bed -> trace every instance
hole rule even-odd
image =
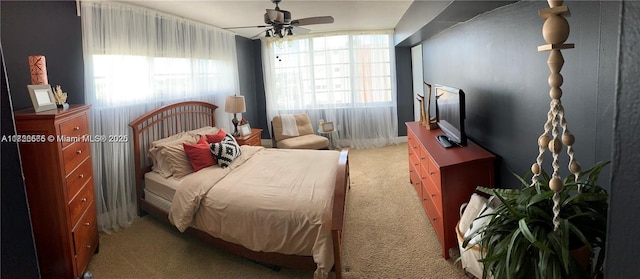
[[[152,169],[155,159],[149,157],[149,150],[157,141],[183,135],[185,131],[199,131],[203,129],[216,127],[215,111],[217,106],[206,102],[188,101],[164,106],[141,116],[129,124],[133,131],[132,136],[138,213],[141,217],[147,213],[211,245],[248,259],[270,266],[314,270],[314,277],[327,277],[329,271],[334,270],[337,279],[342,277],[341,245],[346,201],[349,185],[348,149],[336,151],[316,150],[288,150],[249,146],[241,146],[241,155],[226,168],[210,167],[177,178],[161,175]]]

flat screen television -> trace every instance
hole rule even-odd
[[[464,127],[465,113],[465,93],[460,89],[443,85],[435,85],[436,113],[436,117],[438,125],[443,133],[443,135],[436,136],[438,140],[444,147],[461,146],[465,146],[467,143],[467,138]]]

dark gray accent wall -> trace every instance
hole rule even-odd
[[[640,194],[638,166],[640,166],[640,124],[640,95],[637,90],[640,86],[640,53],[637,46],[640,41],[640,2],[626,1],[622,3],[622,26],[621,30],[618,84],[615,100],[613,139],[613,160],[612,165],[613,173],[611,182],[609,216],[608,236],[605,266],[605,278],[636,278],[640,273],[640,266],[638,262],[638,252],[640,248],[638,219],[640,221],[640,204],[638,200]]]
[[[5,60],[9,82],[13,90],[12,98],[14,109],[31,108],[32,104],[27,89],[27,85],[31,84],[28,60],[29,55],[45,55],[49,83],[53,86],[60,85],[64,91],[68,93],[67,102],[71,104],[84,103],[84,75],[81,26],[80,17],[76,16],[76,1],[2,1],[1,7],[0,26],[1,39],[4,48]]]
[[[407,136],[407,129],[405,122],[414,120],[414,102],[412,78],[412,72],[411,49],[410,47],[395,47],[396,79],[397,101],[398,134],[400,136]]]
[[[537,138],[543,133],[550,101],[548,82],[549,70],[546,62],[550,52],[537,52],[537,46],[545,44],[541,32],[543,21],[538,15],[537,10],[548,7],[545,1],[521,1],[479,16],[466,23],[457,25],[423,42],[424,81],[434,84],[443,84],[463,89],[466,94],[466,131],[469,137],[495,154],[500,158],[497,168],[497,187],[519,187],[511,172],[522,175],[527,172],[538,154]],[[616,8],[620,2],[595,2],[571,1],[565,3],[571,11],[571,17],[567,18],[572,29],[567,43],[576,43],[576,48],[562,51],[565,63],[561,73],[564,77],[562,101],[569,129],[576,137],[575,151],[577,160],[587,167],[598,161],[611,160],[612,109],[615,88],[618,29]],[[565,154],[561,158],[561,170],[566,173],[568,158]],[[600,179],[600,184],[608,184],[609,172],[608,168]],[[546,156],[544,168],[550,170],[551,156]]]
[[[258,105],[256,99],[256,85],[254,53],[252,40],[236,35],[235,37],[236,43],[238,67],[240,95],[245,96],[246,112],[242,114],[244,118],[248,119],[251,127],[254,128],[264,128],[256,113]]]
[[[1,189],[1,209],[2,214],[1,221],[1,278],[39,278],[39,271],[26,194],[17,143],[2,141],[1,146]],[[12,111],[10,88],[7,83],[2,46],[0,43],[1,91],[1,137],[15,135],[15,126]]]
[[[267,118],[266,100],[264,82],[263,73],[262,54],[261,41],[258,39],[253,40],[254,58],[254,65],[256,88],[256,100],[258,105],[257,110],[258,119],[261,119],[261,121],[264,126],[262,136],[263,139],[270,139],[271,137],[269,132],[270,122],[272,120]]]

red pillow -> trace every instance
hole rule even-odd
[[[194,172],[196,172],[203,168],[218,164],[217,163],[211,151],[209,144],[204,136],[201,136],[200,140],[194,144],[186,143],[182,143],[186,154],[189,159]]]
[[[226,136],[226,132],[224,130],[220,129],[219,129],[217,133],[218,134],[207,134],[206,137],[208,143],[218,143],[222,141],[225,137]]]

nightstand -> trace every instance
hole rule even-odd
[[[236,136],[234,137],[238,144],[240,145],[244,145],[261,146],[261,134],[263,130],[264,129],[258,129],[252,128],[250,134],[245,136]]]

